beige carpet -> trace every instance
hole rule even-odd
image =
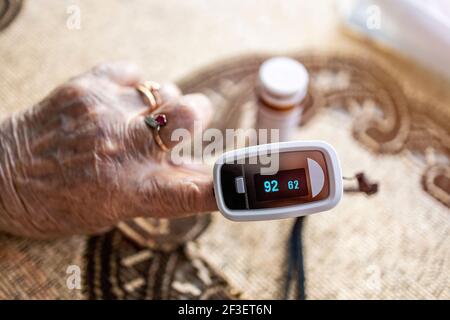
[[[177,1],[115,0],[80,1],[41,0],[26,2],[16,21],[0,34],[0,117],[32,105],[67,78],[105,60],[130,59],[140,65],[149,78],[160,81],[186,79],[179,82],[185,90],[198,89],[210,94],[218,106],[221,101],[237,103],[239,107],[252,109],[251,100],[247,99],[249,79],[238,81],[224,71],[231,70],[253,77],[258,58],[249,58],[253,65],[239,55],[254,52],[308,52],[312,54],[298,56],[318,78],[313,89],[319,100],[296,135],[302,139],[322,139],[330,141],[340,153],[345,175],[363,170],[372,178],[380,182],[380,192],[372,197],[346,194],[342,203],[333,211],[308,217],[305,228],[305,247],[307,294],[310,299],[347,298],[450,298],[450,213],[448,208],[450,95],[448,83],[406,60],[359,42],[341,32],[331,1]],[[279,298],[283,280],[285,243],[292,221],[245,223],[231,223],[215,212],[211,224],[196,242],[198,247],[197,259],[209,269],[216,285],[200,290],[205,297],[216,297],[210,292],[223,287],[224,278],[231,288],[226,291],[252,298]],[[67,265],[89,266],[82,271],[89,273],[96,256],[86,249],[102,241],[126,241],[117,236],[92,239],[82,237],[40,242],[0,235],[0,298],[97,298],[103,296],[91,292],[105,289],[91,284],[81,290],[71,290],[66,287]],[[386,105],[373,104],[373,96],[365,95],[360,100],[329,86],[339,70],[347,72],[353,82],[376,73],[380,86],[390,92],[392,101]],[[399,125],[388,143],[380,143],[369,133],[372,126],[380,128],[386,119],[393,119]],[[67,7],[75,2],[81,9],[81,30],[71,30],[66,27]],[[238,59],[208,68],[209,76],[191,72],[232,55]],[[327,57],[351,57],[327,71],[328,59],[317,58],[319,52]],[[121,246],[121,254],[142,254],[143,248]],[[152,294],[139,293],[131,297],[152,298]],[[122,276],[132,282],[128,268]],[[133,276],[147,272],[133,269]],[[179,260],[186,265],[184,252]],[[129,297],[122,293],[112,297]],[[180,297],[171,293],[164,297]],[[239,96],[228,96],[233,91]]]

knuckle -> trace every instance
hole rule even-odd
[[[99,76],[103,74],[109,70],[109,66],[105,63],[101,63],[93,67],[91,71],[94,76]]]
[[[97,142],[96,146],[96,150],[101,154],[107,156],[112,157],[119,154],[120,148],[117,142],[112,139],[108,136],[104,134],[104,131],[99,134],[96,135],[101,137]]]
[[[56,99],[63,112],[76,116],[88,113],[94,115],[95,113],[97,103],[95,98],[93,94],[86,83],[79,81],[70,82],[65,85],[61,87]]]
[[[196,116],[196,115],[191,105],[188,101],[185,101],[181,100],[176,111],[176,117],[183,120],[185,122],[189,122],[195,120]]]
[[[90,93],[87,89],[88,88],[77,81],[73,81],[63,85],[58,89],[57,96],[58,100],[63,101],[72,101],[81,100]]]
[[[109,73],[111,70],[111,65],[107,63],[101,63],[93,67],[91,71],[94,76],[102,76],[105,74]]]
[[[183,186],[182,199],[183,197],[182,201],[186,207],[185,210],[189,211],[196,206],[197,202],[202,200],[201,197],[201,191],[198,185],[193,182],[186,182]]]
[[[88,119],[92,121],[96,119],[97,118],[96,105],[94,101],[89,97],[91,96],[84,96],[84,97],[77,101],[68,112],[76,116],[77,115],[87,115]]]

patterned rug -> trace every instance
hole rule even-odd
[[[322,138],[334,144],[341,155],[345,174],[350,175],[361,169],[380,183],[380,193],[372,197],[347,193],[342,204],[333,211],[308,217],[305,228],[306,291],[309,298],[450,298],[450,221],[449,217],[450,193],[449,141],[450,123],[450,109],[428,104],[415,97],[406,96],[399,82],[374,61],[356,57],[333,55],[300,54],[292,56],[305,64],[312,77],[306,110],[297,134],[299,138]],[[292,220],[245,223],[230,222],[215,213],[177,220],[138,219],[122,223],[110,232],[99,236],[37,242],[1,235],[0,266],[0,298],[160,299],[202,299],[281,298],[286,258],[286,244]],[[269,56],[239,57],[212,65],[178,82],[184,92],[204,92],[212,99],[217,109],[213,128],[251,127],[254,121],[255,103],[254,85],[259,64]],[[82,290],[70,290],[66,284],[66,267],[73,264],[81,267]]]
[[[16,17],[18,13],[19,13],[22,6],[22,0],[0,0],[0,31],[8,26]]]

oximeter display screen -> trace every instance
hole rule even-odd
[[[297,169],[280,171],[276,174],[272,175],[268,175],[254,174],[254,182],[256,194],[256,199],[259,201],[275,200],[280,199],[307,196],[308,192],[306,177],[306,172],[304,168]]]
[[[312,150],[303,151],[291,151],[279,153],[277,158],[268,165],[266,161],[263,165],[256,157],[247,157],[243,163],[225,163],[221,168],[221,187],[225,205],[232,210],[247,210],[283,207],[323,200],[329,196],[329,184],[327,166],[324,156],[320,151]]]

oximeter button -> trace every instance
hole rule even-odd
[[[310,158],[307,158],[309,173],[312,189],[312,196],[313,198],[317,196],[322,190],[324,186],[325,182],[325,176],[323,170],[319,164],[314,160]]]
[[[245,192],[245,187],[244,178],[241,176],[235,178],[235,182],[236,192],[240,194],[244,194]]]
[[[231,210],[243,210],[248,209],[246,200],[247,198],[245,182],[243,178],[243,169],[242,164],[230,164],[224,163],[220,170],[220,190],[222,194],[224,203],[227,208]],[[238,182],[237,178],[242,178],[242,183]],[[243,189],[243,194],[238,192]]]

